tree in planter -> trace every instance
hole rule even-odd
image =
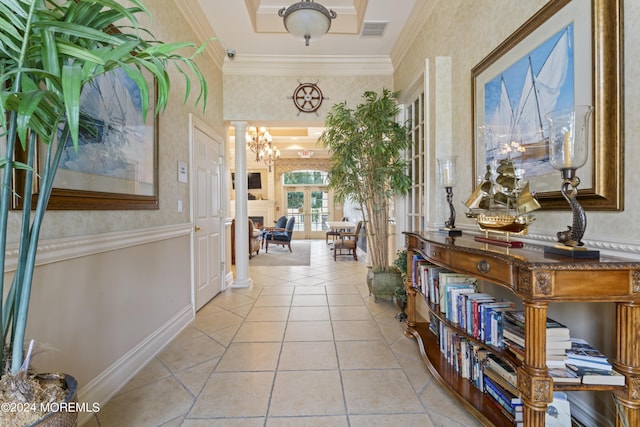
[[[345,102],[333,105],[325,121],[325,131],[319,139],[332,155],[329,173],[329,188],[334,189],[336,201],[350,200],[360,206],[363,213],[368,242],[367,249],[367,257],[374,272],[387,271],[393,268],[389,263],[388,246],[389,204],[393,197],[406,195],[411,185],[411,179],[407,174],[407,163],[402,157],[402,152],[408,147],[409,137],[407,128],[396,121],[399,111],[398,102],[400,92],[383,89],[381,94],[368,90],[362,95],[365,102],[352,109],[348,108]]]
[[[143,118],[150,108],[157,115],[167,104],[170,87],[168,68],[172,63],[186,79],[185,102],[189,97],[192,78],[199,83],[199,95],[196,102],[206,104],[207,84],[194,59],[205,48],[191,43],[162,43],[138,24],[137,14],[150,14],[140,0],[129,0],[127,6],[111,0],[0,0],[0,133],[4,147],[0,166],[3,170],[0,194],[0,262],[5,266],[8,221],[12,192],[20,192],[23,200],[16,271],[6,297],[0,306],[2,337],[0,341],[1,371],[17,378],[29,366],[23,366],[23,344],[40,230],[55,177],[66,142],[70,139],[77,150],[79,129],[96,132],[91,122],[84,120],[80,107],[80,98],[83,88],[100,76],[115,70],[122,70],[139,87]],[[151,74],[157,82],[157,105],[149,105],[150,88],[143,71]],[[15,169],[25,170],[24,189],[10,188]],[[19,144],[27,154],[27,162],[22,164],[15,161],[14,154]],[[39,195],[33,212],[27,207],[32,206],[34,179],[39,179]],[[35,154],[37,145],[43,161],[36,178]],[[4,274],[0,279],[0,296],[5,295]],[[183,56],[185,51],[192,51],[191,56]]]

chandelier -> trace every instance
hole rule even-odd
[[[303,37],[305,40],[305,46],[309,46],[309,39],[319,37],[327,33],[331,26],[331,20],[336,18],[337,14],[333,10],[329,10],[323,6],[311,0],[304,0],[290,6],[287,8],[283,8],[278,11],[278,16],[283,17],[284,25],[288,32],[297,37]]]
[[[259,128],[253,127],[249,127],[246,135],[246,139],[249,149],[256,154],[256,162],[264,162],[268,167],[270,173],[273,165],[280,157],[280,152],[272,142],[272,137],[269,131],[263,127]]]

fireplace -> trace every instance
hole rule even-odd
[[[256,227],[261,228],[264,226],[264,216],[250,216],[247,218],[251,219]]]

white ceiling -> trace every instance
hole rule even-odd
[[[278,10],[296,3],[296,0],[196,0],[225,49],[234,49],[237,55],[285,55],[289,56],[322,55],[382,55],[389,56],[394,45],[417,3],[425,0],[408,0],[317,0],[316,2],[337,13],[337,18],[332,21],[332,28],[328,34],[318,39],[312,39],[309,46],[305,46],[304,40],[295,38],[286,32],[282,19],[277,15]],[[365,37],[360,35],[362,22],[384,22],[388,23],[382,36]]]
[[[334,61],[344,58],[355,61],[359,58],[383,58],[389,61],[393,50],[401,35],[402,31],[412,19],[416,21],[417,10],[425,7],[426,2],[431,4],[436,0],[316,0],[316,2],[337,13],[337,18],[332,21],[330,33],[310,41],[310,46],[305,46],[304,40],[296,38],[286,32],[282,18],[278,16],[278,10],[292,5],[299,0],[184,0],[191,9],[192,17],[198,24],[198,30],[206,33],[213,30],[212,34],[200,34],[206,38],[215,36],[225,51],[232,50],[235,54],[234,61],[225,56],[223,69],[228,71],[235,67],[251,67],[258,61],[304,61],[306,57],[318,61]],[[284,128],[270,127],[275,142],[284,157],[296,157],[299,149],[310,149],[322,156],[317,141],[322,128]],[[387,23],[381,36],[361,36],[362,23]],[[267,122],[259,126],[270,126]]]

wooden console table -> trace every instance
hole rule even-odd
[[[554,390],[611,390],[623,404],[630,426],[640,426],[640,262],[605,256],[597,260],[573,261],[569,259],[545,257],[542,246],[526,245],[523,249],[503,248],[474,241],[470,236],[452,237],[436,233],[417,233],[407,232],[408,259],[407,290],[408,295],[406,335],[417,338],[425,361],[436,378],[459,398],[475,416],[488,425],[508,425],[505,417],[468,381],[455,374],[440,354],[436,338],[429,330],[428,323],[417,321],[416,304],[426,304],[428,310],[433,310],[418,295],[412,284],[412,257],[418,253],[431,263],[510,289],[524,304],[526,329],[524,362],[518,367],[517,387],[523,401],[525,426],[544,427],[546,407],[552,400]],[[573,384],[554,385],[546,366],[546,329],[547,307],[550,302],[616,302],[616,355],[611,365],[626,378],[626,386],[613,386]],[[480,344],[496,354],[496,349],[476,340]],[[506,357],[504,352],[497,351],[497,356]]]

